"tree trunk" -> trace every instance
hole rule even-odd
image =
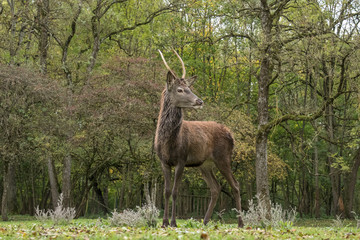
[[[58,192],[59,187],[56,173],[53,160],[52,159],[50,155],[48,155],[47,160],[48,173],[49,177],[50,187],[52,204],[53,210],[57,206],[57,202],[59,197],[59,190]]]
[[[151,191],[151,200],[154,205],[156,205],[157,193],[157,184],[158,186],[156,178],[153,178],[152,182]]]
[[[315,216],[316,218],[320,218],[320,195],[319,176],[319,166],[318,149],[316,145],[314,147],[314,165],[315,183],[315,197],[314,208]],[[316,144],[318,141],[318,137],[316,136],[314,141],[315,141]]]
[[[318,139],[318,125],[316,120],[314,120],[312,124],[313,124],[313,128],[315,129],[315,134],[314,143],[315,141],[314,148],[314,171],[315,179],[314,177],[315,183],[315,187],[314,185],[315,190],[314,195],[314,214],[316,218],[320,218],[320,196],[319,175],[319,161],[318,148],[317,143],[319,142]],[[307,70],[309,74],[309,83],[313,83],[314,87],[315,88],[310,91],[311,98],[314,102],[314,107],[318,107],[318,100],[317,102],[316,92],[313,90],[317,88],[317,81],[314,80],[312,71],[310,69],[308,70]],[[309,68],[309,64],[307,64],[308,69]]]
[[[15,164],[13,163],[9,163],[8,168],[7,174],[6,176],[8,184],[7,195],[7,205],[8,213],[13,214],[13,213],[17,213],[17,199],[16,194],[17,190],[16,181],[16,174]]]
[[[16,46],[15,40],[16,38],[15,33],[16,35],[16,25],[17,19],[16,21],[15,5],[14,0],[8,1],[8,3],[10,7],[11,16],[10,37],[10,51],[9,49],[10,57],[10,65],[14,65],[15,64]]]
[[[47,72],[47,57],[48,49],[49,45],[48,32],[46,28],[48,26],[49,22],[49,0],[39,0],[37,1],[38,13],[37,11],[38,17],[37,15],[38,23],[38,28],[40,33],[39,36],[39,45],[40,65],[40,69],[41,73],[46,74]]]
[[[70,207],[71,199],[70,200],[71,194],[71,166],[72,158],[69,152],[67,154],[64,159],[63,170],[63,180],[62,187],[63,199],[63,203],[64,207]]]
[[[149,189],[149,181],[146,181],[144,184],[144,193],[147,205],[148,204],[152,203],[151,202],[151,197]]]
[[[155,178],[154,177],[151,181],[151,186],[149,185],[150,181],[146,181],[144,184],[144,193],[147,205],[148,204],[156,204],[156,196],[157,186],[157,182]]]
[[[86,186],[83,192],[83,196],[81,202],[77,208],[76,211],[76,218],[77,218],[86,214],[86,206],[88,201],[89,195],[89,193],[92,187],[92,184],[88,185],[88,181],[86,178],[86,182],[85,186]]]
[[[354,156],[353,165],[350,173],[346,179],[345,192],[345,216],[349,218],[353,218],[354,217],[352,213],[351,213],[353,210],[354,196],[357,178],[357,174],[360,166],[360,147],[357,151],[356,155]]]
[[[8,185],[9,185],[7,177],[6,178],[8,171],[8,162],[5,162],[4,165],[3,183],[2,203],[1,208],[2,220],[4,221],[8,221],[8,209],[7,205],[8,189]]]
[[[67,61],[68,51],[70,44],[72,40],[75,35],[76,31],[77,21],[79,17],[82,10],[81,4],[81,0],[79,3],[78,9],[72,21],[71,26],[71,32],[67,39],[64,43],[63,45],[59,42],[59,46],[60,44],[62,47],[62,58],[61,63],[62,61],[62,67],[68,81],[68,86],[72,87],[72,81],[73,83],[72,77],[72,73],[70,69]]]
[[[329,174],[331,185],[332,200],[331,207],[331,211],[332,215],[337,216],[335,215],[340,214],[339,204],[340,196],[340,180],[339,171],[336,167],[332,166],[335,161],[334,156],[336,153],[336,146],[332,143],[335,141],[334,134],[334,121],[333,117],[334,113],[333,110],[332,105],[328,105],[326,113],[327,117],[327,129],[328,137],[330,141],[328,144],[328,155],[327,159],[328,159],[329,170]]]
[[[96,8],[93,11],[94,15],[91,20],[92,31],[93,39],[93,43],[92,52],[89,60],[89,64],[87,68],[87,72],[88,76],[87,77],[90,75],[95,65],[98,53],[100,49],[101,42],[100,35],[100,30],[101,8],[101,4],[98,4]],[[88,79],[85,80],[88,81]]]
[[[309,207],[309,200],[310,194],[308,193],[309,185],[307,178],[307,173],[306,158],[307,154],[305,153],[306,151],[305,139],[304,134],[305,136],[305,131],[306,121],[302,121],[302,127],[300,133],[300,165],[301,173],[299,179],[299,183],[300,187],[299,190],[301,194],[300,199],[299,209],[300,215],[304,214],[308,214],[310,212]],[[307,105],[308,85],[308,84],[305,85],[304,100],[304,107],[305,109]],[[309,74],[307,71],[306,78],[306,82],[310,81],[309,80]]]
[[[15,167],[14,163],[5,161],[7,162],[4,163],[3,184],[2,202],[1,206],[2,220],[7,222],[8,218],[8,213],[14,211],[16,206],[16,193],[15,172]]]
[[[94,191],[96,195],[96,197],[100,206],[101,211],[105,214],[109,213],[108,212],[108,211],[103,194],[101,190],[98,185],[98,183],[96,177],[91,177],[92,185]]]
[[[126,178],[122,180],[122,182],[120,190],[119,203],[119,207],[117,208],[121,209],[125,209],[125,196],[126,180],[128,178]],[[127,170],[127,166],[123,166],[122,169],[122,174],[123,176],[127,176],[128,172]]]
[[[266,204],[270,211],[270,199],[268,179],[267,160],[267,134],[264,133],[257,137],[256,142],[256,178],[257,194],[262,198],[260,199],[264,199]]]
[[[269,119],[268,105],[269,93],[269,85],[271,77],[270,54],[270,50],[272,21],[269,8],[266,0],[262,0],[261,3],[262,7],[261,14],[261,24],[264,35],[264,39],[262,48],[260,70],[260,74],[258,80],[258,100],[257,104],[258,110],[258,133],[256,137],[256,179],[257,193],[261,199],[263,199],[268,209],[268,216],[270,219],[270,199],[268,179],[268,173],[267,166],[268,162],[267,157],[267,151],[268,131],[262,129],[262,127],[268,123]]]

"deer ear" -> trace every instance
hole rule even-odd
[[[175,81],[176,77],[171,71],[168,71],[167,78],[166,83],[167,81],[167,88],[170,89],[171,89],[171,88]]]
[[[190,78],[186,80],[187,85],[188,87],[192,86],[192,85],[195,81],[197,78],[196,74],[195,76],[193,76]]]

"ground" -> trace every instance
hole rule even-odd
[[[298,220],[291,226],[284,226],[276,229],[266,228],[268,229],[260,228],[256,229],[250,228],[238,229],[235,224],[225,224],[217,222],[210,222],[207,226],[203,226],[201,222],[193,219],[178,221],[178,228],[165,228],[158,227],[154,228],[142,227],[138,228],[122,227],[114,227],[110,226],[106,218],[90,219],[78,219],[74,220],[69,224],[55,225],[50,221],[39,222],[32,217],[14,216],[7,222],[0,222],[0,239],[220,239],[322,239],[360,239],[360,230],[356,226],[356,221],[337,221],[329,219],[322,219],[318,220],[312,219],[304,219]]]

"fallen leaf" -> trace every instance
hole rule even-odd
[[[206,233],[202,233],[200,237],[201,239],[208,240],[210,239],[209,235]]]

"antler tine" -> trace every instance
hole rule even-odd
[[[181,63],[183,72],[181,79],[182,77],[184,80],[186,73],[185,65],[183,61],[177,52],[173,49],[172,48],[173,51],[179,59]]]
[[[171,69],[168,65],[161,51],[158,49],[159,52],[162,59],[164,63],[164,64],[168,70],[169,71],[176,77],[176,75]]]

